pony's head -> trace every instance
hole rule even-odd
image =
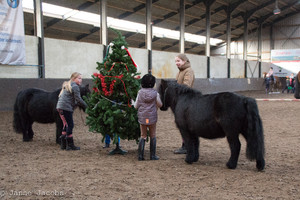
[[[162,79],[160,84],[158,90],[159,93],[163,104],[160,110],[165,111],[172,105],[172,98],[169,97],[175,97],[175,94],[170,94],[175,92],[174,91],[174,90],[170,88],[176,84],[176,81],[169,81]]]
[[[86,86],[80,86],[80,91],[81,97],[86,96],[87,97],[90,92],[89,85],[89,84],[84,85]]]
[[[267,72],[263,72],[263,78],[266,78],[268,73]]]
[[[80,90],[80,94],[83,100],[84,98],[84,101],[86,97],[87,99],[90,93],[91,93],[89,88],[89,84],[84,85],[86,86],[79,86]],[[84,108],[80,107],[79,108],[84,110]]]

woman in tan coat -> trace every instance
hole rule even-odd
[[[179,70],[179,71],[176,76],[177,83],[185,85],[191,88],[193,87],[194,81],[195,78],[193,68],[192,70],[190,62],[189,60],[185,54],[180,54],[175,57],[175,63]],[[182,146],[178,149],[173,152],[176,154],[186,154],[187,152],[186,148],[184,144],[184,142],[182,139]]]
[[[192,70],[190,62],[189,60],[185,54],[180,54],[175,57],[175,63],[179,70],[179,71],[176,76],[176,79],[178,84],[182,84],[187,86],[191,88],[193,87],[194,81],[195,78],[193,68]]]

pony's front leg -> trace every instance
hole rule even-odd
[[[57,114],[56,119],[56,143],[58,144],[62,143],[61,142],[60,136],[62,135],[63,123],[59,116]]]
[[[27,130],[23,130],[23,142],[27,142],[31,141],[28,136],[28,131]]]
[[[194,151],[192,147],[191,142],[185,142],[186,147],[187,151],[187,152],[185,160],[186,163],[191,164],[194,162]]]
[[[191,134],[186,131],[182,131],[181,129],[182,138],[183,136],[185,146],[187,150],[187,152],[185,160],[186,163],[191,164],[196,161],[199,157],[199,153],[197,151],[197,155],[195,155],[196,151],[195,153],[195,139],[188,134]]]
[[[230,169],[235,169],[237,165],[238,160],[240,152],[241,144],[239,140],[238,136],[230,136],[228,137],[227,135],[227,140],[229,144],[231,152],[231,155],[229,160],[226,165]]]
[[[192,142],[194,154],[193,162],[197,162],[199,159],[199,145],[200,143],[199,138],[200,137],[196,136],[192,138]]]
[[[32,128],[32,124],[34,123],[30,123],[28,130],[28,137],[31,142],[33,139],[34,133]]]
[[[32,137],[31,140],[28,133],[29,129],[29,126],[30,128],[29,122],[25,121],[23,123],[22,121],[22,126],[23,140],[24,142],[28,142],[32,140]]]

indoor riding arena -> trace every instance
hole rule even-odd
[[[300,200],[300,87],[300,0],[267,0],[255,1],[233,0],[134,0],[130,1],[114,0],[15,0],[0,3],[0,45],[0,76],[0,135],[2,139],[0,143],[0,199],[93,199],[114,200],[167,199],[198,200],[202,199],[247,200]],[[187,154],[174,154],[184,141],[187,146],[193,143],[184,140],[181,133],[178,121],[186,116],[187,110],[175,116],[177,103],[166,110],[157,109],[156,137],[156,153],[158,160],[150,159],[153,152],[150,136],[146,140],[144,150],[144,160],[139,160],[139,135],[135,139],[122,132],[125,122],[132,121],[140,128],[138,121],[127,115],[126,110],[133,109],[142,76],[149,73],[156,77],[155,90],[159,92],[163,107],[168,104],[167,93],[172,94],[169,87],[162,93],[162,81],[178,82],[177,74],[182,71],[174,60],[185,53],[193,73],[193,90],[187,88],[184,92],[194,92],[188,98],[205,98],[222,94],[237,94],[246,110],[248,101],[253,101],[259,112],[252,119],[262,127],[264,150],[265,167],[259,170],[255,159],[249,159],[247,144],[255,136],[239,134],[238,138],[241,146],[236,169],[227,168],[234,146],[229,145],[232,138],[227,136],[215,139],[199,138],[199,158],[190,165],[185,161],[195,149],[188,148]],[[82,74],[82,86],[88,86],[90,93],[82,98],[87,104],[86,108],[74,110],[73,117],[74,126],[72,134],[76,145],[80,150],[62,150],[57,141],[57,129],[64,133],[62,118],[49,119],[47,123],[37,123],[47,115],[59,117],[56,107],[59,95],[44,97],[29,107],[35,94],[23,95],[25,104],[15,104],[26,89],[41,89],[48,94],[60,91],[63,83],[69,81],[73,71]],[[201,110],[192,120],[205,127],[211,121],[199,120],[209,108],[214,110],[212,118],[221,127],[220,114],[231,129],[236,121],[243,122],[250,132],[250,118],[235,118],[230,122],[232,113],[243,112],[235,107],[228,109],[230,99],[225,98],[221,109],[214,101],[212,108],[196,103],[195,109]],[[114,139],[106,149],[104,139],[107,133],[96,132],[101,125],[111,128]],[[29,130],[25,134],[16,132],[16,115],[22,115],[20,126]],[[23,136],[31,133],[26,121],[32,122],[33,137],[25,140]],[[104,106],[103,101],[110,101],[98,116],[92,115],[94,111]],[[108,117],[108,113],[121,113],[124,118]],[[208,134],[212,131],[202,128],[197,135],[203,135],[202,130]],[[118,147],[126,152],[112,154]],[[91,125],[92,120],[98,120],[99,124]],[[255,127],[251,131],[258,133],[259,128]],[[31,110],[41,114],[37,118]],[[24,30],[15,30],[15,27],[24,27]],[[126,100],[119,103],[119,96]],[[16,26],[10,26],[13,19]],[[46,105],[43,111],[39,105]],[[122,139],[117,143],[118,134]],[[48,103],[49,97],[54,103]],[[187,125],[186,130],[193,129]],[[118,110],[112,110],[118,105]]]
[[[225,165],[229,157],[230,153],[226,139],[208,140],[200,138],[200,157],[198,162],[189,165],[184,162],[185,155],[174,154],[173,151],[181,145],[181,138],[174,122],[174,117],[171,111],[159,111],[157,129],[157,153],[161,159],[157,161],[149,161],[149,143],[147,143],[145,151],[145,162],[138,161],[137,156],[138,147],[135,141],[121,140],[120,144],[123,149],[129,152],[125,155],[108,155],[115,145],[108,149],[103,149],[102,134],[89,132],[84,120],[86,115],[78,110],[75,113],[75,133],[76,145],[82,147],[80,151],[67,152],[60,149],[55,142],[55,124],[34,124],[35,135],[33,141],[24,143],[21,134],[16,134],[12,127],[13,112],[9,111],[0,112],[2,141],[0,146],[1,152],[1,191],[9,192],[18,192],[18,194],[4,195],[10,199],[64,199],[203,199],[298,199],[300,195],[299,154],[299,133],[300,127],[298,115],[300,102],[292,101],[257,101],[264,128],[265,142],[265,154],[266,166],[264,171],[258,172],[255,167],[255,163],[246,159],[245,152],[245,139],[241,138],[242,146],[237,168],[233,170],[227,169]],[[241,92],[241,94],[257,98],[267,98],[262,90],[252,92]],[[294,99],[292,94],[275,94],[268,98]],[[38,192],[48,192],[51,194],[39,195]],[[29,191],[33,194],[26,195]]]

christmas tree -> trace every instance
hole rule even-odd
[[[88,114],[86,121],[90,131],[100,133],[103,135],[103,141],[106,134],[113,138],[113,143],[116,144],[116,149],[110,154],[119,153],[124,154],[120,148],[119,150],[118,138],[137,141],[140,135],[140,130],[137,115],[137,111],[131,103],[136,98],[140,85],[139,73],[137,71],[137,66],[133,60],[128,50],[128,45],[124,38],[120,32],[114,31],[119,35],[109,45],[107,49],[106,55],[102,63],[98,63],[96,68],[99,73],[94,73],[92,76],[94,84],[92,92],[86,100],[88,105],[86,112]]]

